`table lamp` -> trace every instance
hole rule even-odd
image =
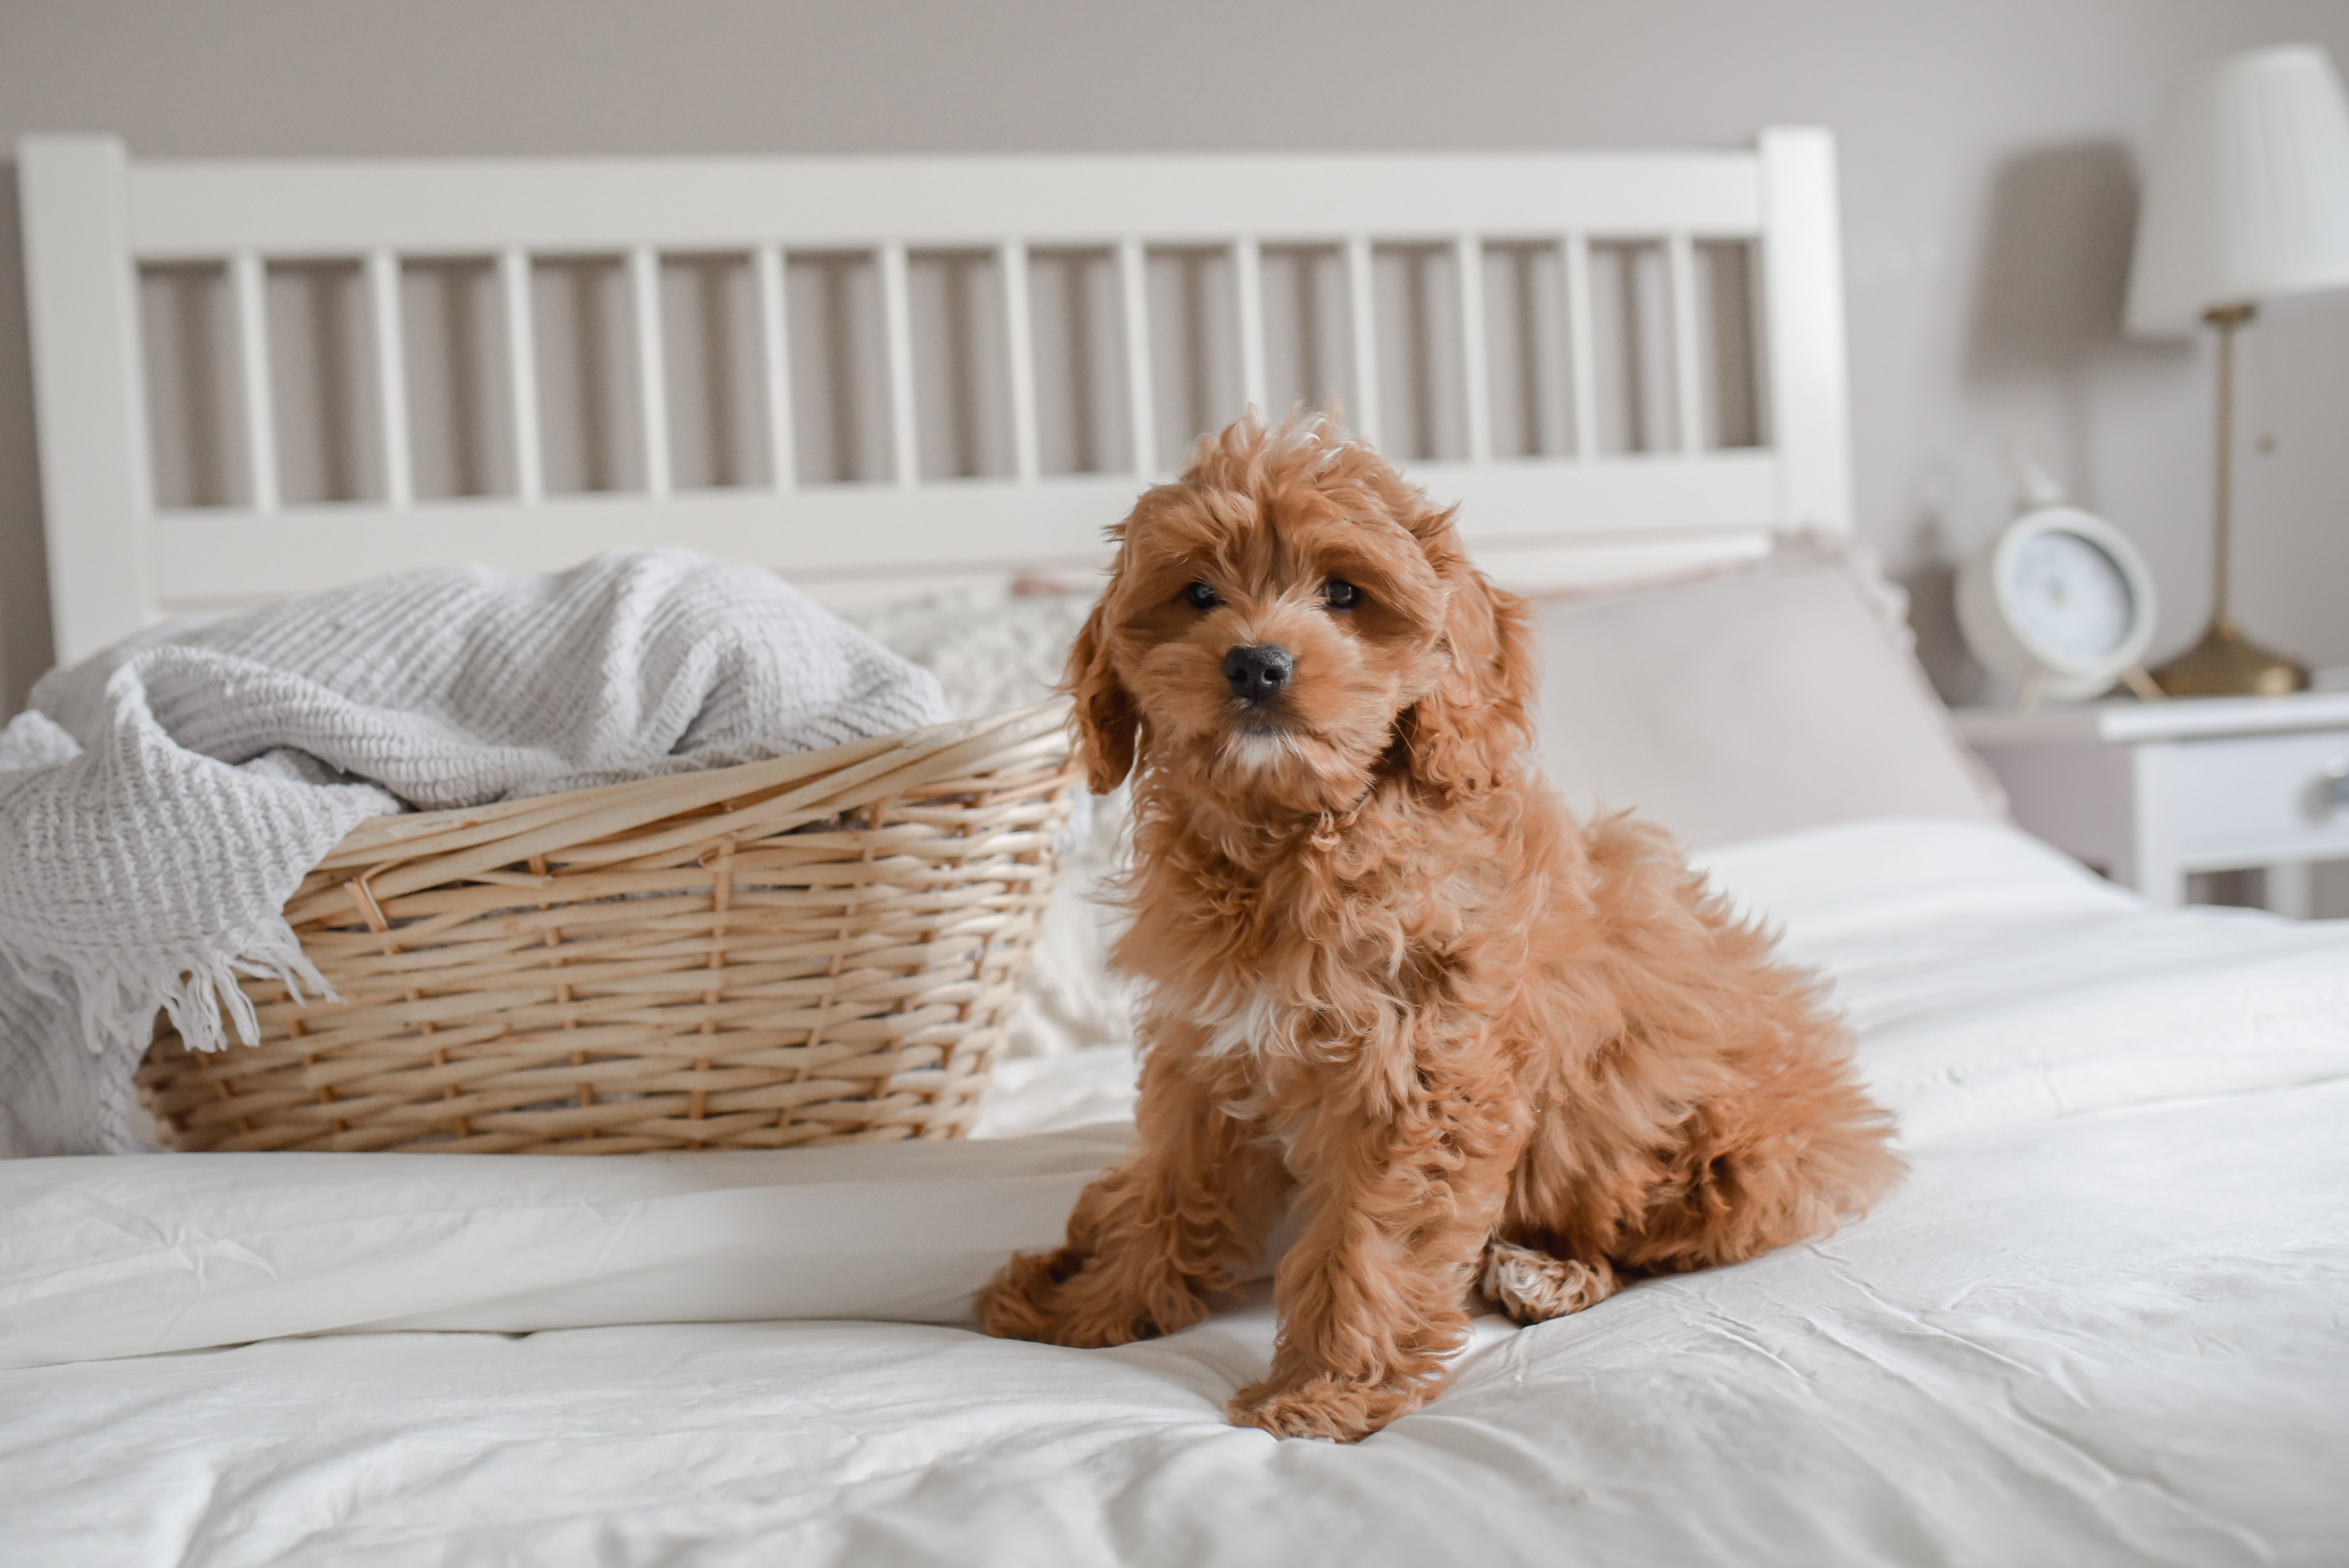
[[[2267,299],[2349,285],[2349,98],[2326,52],[2313,45],[2257,49],[2226,58],[2180,85],[2168,100],[2158,132],[2137,237],[2127,304],[2127,325],[2137,335],[2177,337],[2207,322],[2219,334],[2213,602],[2209,624],[2195,646],[2151,672],[2162,689],[2172,696],[2281,695],[2306,686],[2304,667],[2249,640],[2233,622],[2230,600],[2235,335]]]

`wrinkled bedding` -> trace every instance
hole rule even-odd
[[[1110,1051],[1013,1065],[988,1114],[999,1142],[808,1157],[690,1156],[560,1178],[585,1161],[407,1160],[365,1181],[219,1163],[191,1185],[191,1156],[0,1165],[0,1560],[67,1563],[2313,1563],[2338,1561],[2349,1515],[2349,929],[2217,911],[2152,912],[2011,831],[1975,825],[1875,822],[1824,830],[1717,852],[1713,873],[1833,979],[1876,1091],[1901,1114],[1912,1177],[1872,1214],[1829,1238],[1734,1268],[1638,1284],[1586,1314],[1521,1332],[1483,1320],[1451,1392],[1357,1448],[1285,1442],[1223,1423],[1221,1401],[1264,1369],[1274,1324],[1261,1295],[1185,1335],[1088,1353],[988,1340],[950,1320],[999,1247],[1050,1233],[1084,1171],[1115,1153],[1131,1068]],[[159,1214],[161,1167],[198,1197]]]

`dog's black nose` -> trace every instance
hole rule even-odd
[[[1236,647],[1227,654],[1223,669],[1234,695],[1252,704],[1260,704],[1277,697],[1294,672],[1294,658],[1288,650],[1276,645]]]

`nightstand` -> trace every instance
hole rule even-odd
[[[2349,858],[2349,691],[2287,696],[2119,702],[2023,713],[1973,708],[1954,715],[1960,730],[2004,785],[2018,824],[2161,905],[2182,903],[2189,872],[2255,867],[2267,870],[2269,908],[2305,917],[2311,863]]]

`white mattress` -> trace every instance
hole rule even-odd
[[[1117,1127],[909,1151],[608,1161],[193,1156],[0,1164],[0,1560],[42,1563],[2337,1563],[2349,1513],[2349,929],[2215,912],[2151,913],[2012,833],[1956,824],[1869,823],[1720,852],[1715,872],[1832,975],[1862,1034],[1863,1068],[1904,1119],[1914,1174],[1876,1213],[1830,1239],[1728,1270],[1639,1284],[1587,1314],[1519,1333],[1485,1322],[1451,1392],[1359,1447],[1284,1442],[1222,1422],[1222,1400],[1265,1368],[1273,1321],[1262,1300],[1158,1343],[1087,1353],[991,1340],[952,1324],[788,1320],[806,1312],[947,1318],[1003,1246],[1047,1239],[1083,1175],[1120,1146]],[[1098,1054],[1012,1074],[989,1119],[1004,1130],[1114,1114],[1125,1074]]]

